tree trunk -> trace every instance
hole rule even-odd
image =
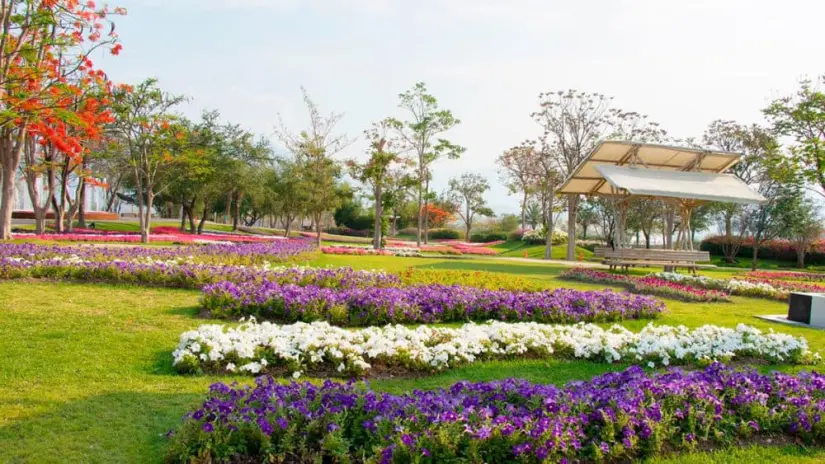
[[[141,242],[147,245],[150,241],[151,219],[154,196],[150,186],[147,186],[147,197],[145,211],[146,216],[143,222],[143,226],[144,226],[141,230]]]
[[[194,217],[194,212],[196,200],[194,198],[191,202],[189,207],[186,212],[186,216],[188,216],[189,226],[189,232],[194,234],[196,231],[196,227]]]
[[[588,226],[585,224],[582,225],[583,236],[583,240],[587,240],[587,232]]]
[[[15,184],[15,176],[23,156],[26,127],[25,124],[21,127],[17,128],[18,133],[11,132],[7,129],[3,131],[3,136],[0,140],[0,167],[2,167],[2,182],[0,182],[0,240],[11,240],[12,213],[14,204]]]
[[[806,268],[805,267],[805,257],[806,253],[803,251],[797,250],[797,268],[802,269]]]
[[[674,211],[670,210],[666,212],[665,224],[664,228],[665,230],[663,240],[664,241],[665,249],[672,250],[673,248],[673,235],[674,221],[675,217],[674,215]]]
[[[375,249],[381,249],[381,240],[382,218],[382,187],[379,182],[375,190],[375,217],[373,239],[373,245]]]
[[[523,232],[526,228],[526,205],[527,199],[528,197],[527,192],[525,189],[521,206],[521,228]]]
[[[203,228],[207,219],[207,212],[205,209],[204,213],[200,219],[199,224],[198,224],[196,233],[200,236],[203,232]]]
[[[313,219],[315,221],[316,227],[316,244],[320,249],[322,242],[322,231],[321,233],[322,226],[321,228],[322,213],[316,213]]]
[[[179,231],[185,233],[186,229],[187,209],[184,203],[186,201],[184,200],[181,205],[180,212],[180,222]]]
[[[566,259],[569,261],[575,261],[576,259],[575,253],[576,249],[576,225],[578,201],[578,195],[574,194],[570,194],[568,197],[568,228],[567,226],[568,239]],[[548,230],[548,234],[552,234],[552,230]],[[552,216],[552,209],[550,212]]]
[[[423,218],[422,209],[423,211],[423,194],[422,196],[423,188],[421,182],[419,182],[418,189],[418,207],[416,239],[417,246],[420,247],[422,240]]]
[[[650,249],[650,237],[651,233],[646,231],[643,231],[643,233],[645,240],[645,247],[646,249]]]
[[[236,232],[238,228],[240,216],[240,203],[242,198],[242,194],[240,192],[236,192],[233,196],[233,198],[232,229],[233,232]]]
[[[753,252],[752,262],[751,269],[752,271],[756,271],[758,263],[758,254],[760,242],[755,239],[754,241]]]
[[[425,184],[424,201],[424,209],[423,213],[424,219],[424,229],[423,240],[425,244],[429,244],[429,209],[428,211],[429,203],[429,176],[428,176]]]
[[[85,172],[80,174],[84,174],[79,180],[78,194],[76,200],[75,200],[78,204],[77,210],[78,212],[78,226],[81,228],[86,228],[85,214],[86,210],[85,204],[86,200],[87,192],[87,187],[86,183]],[[82,166],[84,171],[87,169],[87,161],[85,157],[84,157]]]

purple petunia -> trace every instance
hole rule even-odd
[[[460,382],[447,389],[395,395],[371,391],[364,384],[327,382],[320,386],[307,383],[282,384],[270,377],[259,377],[255,387],[240,386],[212,388],[209,397],[198,410],[183,419],[196,427],[183,427],[175,436],[193,456],[222,449],[231,454],[211,456],[216,460],[233,461],[233,446],[217,446],[245,438],[234,427],[247,416],[265,432],[261,417],[297,417],[295,428],[286,435],[276,434],[254,458],[266,456],[311,434],[314,438],[295,450],[295,459],[333,457],[322,446],[326,425],[356,418],[358,426],[337,428],[348,448],[335,448],[335,453],[346,452],[351,460],[412,462],[421,456],[469,462],[482,456],[538,462],[545,459],[555,462],[569,461],[624,460],[659,450],[663,446],[693,448],[697,442],[736,438],[738,434],[788,435],[808,442],[825,440],[825,429],[818,427],[825,404],[825,376],[815,373],[763,375],[752,369],[733,369],[717,363],[697,371],[672,370],[649,374],[639,367],[602,375],[587,382],[572,382],[565,386],[541,385],[514,379],[482,383]],[[189,432],[197,427],[218,432],[207,437]],[[740,398],[752,398],[742,405]]]

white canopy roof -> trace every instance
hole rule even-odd
[[[726,171],[740,160],[742,154],[686,147],[681,147],[626,141],[602,141],[576,169],[561,187],[558,193],[603,194],[609,195],[612,190],[596,167],[601,166],[620,166],[635,165],[646,168],[673,171],[692,171],[706,173],[721,173]]]
[[[674,198],[747,204],[757,204],[765,201],[764,197],[750,189],[747,185],[734,175],[728,174],[716,174],[701,172],[671,171],[659,169],[647,169],[639,167],[625,167],[606,165],[600,165],[595,168],[607,182],[611,186],[630,195]]]

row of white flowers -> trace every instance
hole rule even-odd
[[[670,272],[662,272],[651,274],[654,276],[666,280],[707,289],[723,290],[735,295],[774,298],[781,299],[787,297],[788,292],[783,289],[777,288],[767,283],[761,282],[756,282],[733,279],[719,279],[706,276],[694,276]]]
[[[183,333],[178,348],[173,352],[175,366],[182,372],[221,371],[257,373],[267,371],[292,372],[295,377],[308,370],[336,370],[343,375],[365,374],[374,366],[415,370],[435,371],[483,360],[528,356],[543,358],[575,358],[612,362],[646,363],[651,366],[726,361],[736,357],[752,357],[784,363],[818,363],[819,355],[810,352],[805,339],[771,331],[767,333],[741,323],[736,329],[707,325],[692,330],[685,327],[649,325],[637,333],[618,325],[605,329],[593,324],[560,325],[490,322],[483,324],[466,324],[459,328],[421,326],[413,328],[397,325],[350,330],[332,326],[324,322],[278,325],[266,322],[260,324],[252,320],[234,328],[221,325],[203,325],[199,329]]]

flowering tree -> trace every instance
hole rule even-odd
[[[161,90],[154,79],[149,79],[134,87],[123,85],[115,89],[113,108],[117,118],[111,129],[123,140],[125,163],[133,172],[138,208],[139,222],[142,243],[148,243],[154,200],[157,195],[163,193],[172,185],[174,177],[168,175],[172,167],[184,161],[183,153],[186,140],[186,131],[182,124],[177,123],[175,116],[171,114],[172,108],[182,102],[184,97],[167,94]]]
[[[83,144],[87,137],[97,134],[99,121],[87,119],[83,114],[83,101],[93,101],[95,97],[85,91],[95,85],[108,88],[104,73],[94,68],[89,56],[96,48],[109,47],[112,54],[118,54],[121,50],[109,14],[123,14],[126,10],[99,8],[91,1],[83,3],[77,0],[0,0],[0,169],[3,173],[0,188],[0,239],[11,239],[11,216],[13,204],[15,176],[22,160],[28,135],[36,133],[62,153],[79,157],[84,151]]]

